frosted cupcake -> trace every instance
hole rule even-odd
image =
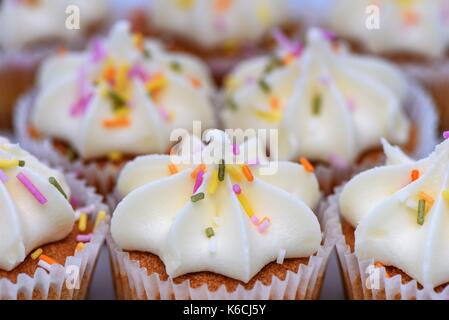
[[[87,189],[84,183],[70,175],[65,177],[61,173],[46,166],[18,146],[10,143],[5,138],[0,138],[0,197],[1,201],[0,220],[0,299],[37,299],[42,300],[53,299],[85,299],[93,269],[107,230],[105,206],[101,204],[101,198],[94,193],[92,189]]]
[[[448,247],[447,239],[448,207],[449,194],[447,180],[448,175],[449,141],[446,140],[436,147],[435,151],[428,157],[418,161],[411,160],[399,149],[384,142],[387,159],[386,164],[359,174],[352,179],[328,201],[328,212],[341,217],[342,234],[337,246],[348,296],[354,299],[443,299],[447,300],[449,296]]]
[[[267,50],[273,43],[270,33],[274,27],[282,27],[286,32],[295,33],[300,28],[292,22],[288,0],[189,0],[185,1],[171,0],[157,0],[148,5],[147,17],[133,18],[137,29],[144,29],[147,33],[161,37],[174,49],[193,53],[199,56],[209,64],[219,80],[236,62],[241,59]]]
[[[407,71],[423,83],[431,92],[441,113],[441,127],[449,127],[449,96],[445,85],[449,80],[449,0],[443,0],[430,1],[404,0],[387,1],[379,0],[375,1],[371,0],[358,1],[344,0],[334,0],[330,5],[326,25],[339,36],[351,41],[357,50],[382,55],[404,66]],[[349,11],[351,15],[351,19],[346,18]]]
[[[156,42],[143,39],[140,35],[131,33],[127,22],[118,22],[106,38],[95,41],[90,48],[83,52],[69,52],[62,56],[54,56],[46,60],[41,67],[35,92],[24,99],[19,107],[17,117],[17,133],[24,146],[38,154],[44,149],[47,155],[53,148],[53,154],[49,160],[79,172],[103,192],[109,192],[121,164],[139,154],[168,152],[170,145],[170,134],[172,130],[180,128],[192,129],[194,119],[201,122],[203,128],[214,127],[215,121],[211,99],[213,88],[204,66],[194,58],[179,54],[169,54]]]
[[[410,153],[417,156],[429,154],[434,143],[436,117],[432,103],[426,94],[415,84],[409,81],[397,68],[383,60],[368,56],[361,56],[350,53],[343,43],[333,42],[326,32],[316,29],[310,29],[305,46],[297,42],[286,42],[270,56],[265,56],[244,61],[229,75],[224,92],[224,103],[223,118],[226,128],[254,128],[277,129],[279,133],[279,148],[277,156],[282,160],[292,160],[303,156],[316,164],[336,168],[339,175],[353,168],[378,161],[380,142],[382,136],[402,146]],[[334,182],[328,176],[325,189],[332,186]]]
[[[4,0],[0,5],[0,55],[0,91],[2,95],[0,102],[0,110],[3,114],[0,118],[0,128],[11,128],[12,109],[18,97],[33,85],[37,67],[44,57],[57,50],[61,51],[63,47],[75,47],[86,41],[89,36],[99,31],[103,26],[107,17],[107,1],[102,0],[96,1],[77,0],[73,1],[31,0]],[[80,15],[80,30],[69,30],[65,25],[66,20],[69,16],[65,9],[70,5],[78,7]]]
[[[183,141],[178,153],[172,156],[154,155],[141,157],[127,164],[120,175],[116,192],[121,201],[116,208],[112,219],[111,236],[108,240],[111,253],[115,284],[119,299],[314,299],[318,298],[328,257],[333,246],[332,233],[326,226],[322,231],[319,222],[313,211],[317,206],[320,196],[317,180],[310,168],[287,162],[276,163],[276,172],[265,175],[262,167],[269,164],[261,153],[257,157],[259,165],[247,165],[242,159],[254,163],[247,150],[259,150],[261,146],[254,138],[239,146],[233,144],[223,132],[217,130],[208,132],[206,139],[210,142],[205,146],[198,140]],[[193,154],[193,158],[205,162],[196,164],[180,161],[180,155]],[[219,154],[220,161],[207,164],[205,160],[212,154]]]

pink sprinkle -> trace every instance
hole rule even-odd
[[[260,233],[264,233],[268,228],[271,224],[271,223],[270,219],[269,219],[265,217],[260,224],[258,228],[258,230]]]
[[[9,178],[6,174],[1,168],[0,171],[0,181],[3,181],[1,182],[6,183],[9,179]]]
[[[238,195],[241,194],[241,188],[238,184],[234,184],[233,187],[233,189],[234,193]]]
[[[332,41],[336,40],[336,34],[333,32],[329,30],[323,29],[321,29],[321,33],[324,39],[328,41]]]
[[[74,196],[73,195],[70,199],[70,204],[71,204],[73,208],[77,208],[79,206],[79,202],[78,198],[77,198]]]
[[[336,155],[331,155],[329,158],[329,163],[330,161],[331,165],[337,168],[344,169],[348,167],[348,163],[343,159],[340,156]]]
[[[144,68],[143,67],[136,64],[131,68],[131,69],[129,72],[129,77],[134,78],[136,78],[142,80],[143,82],[147,82],[149,79],[150,78],[148,74]]]
[[[70,116],[72,117],[76,117],[84,114],[87,109],[87,107],[93,97],[93,93],[88,93],[87,95],[83,96],[82,96],[71,106],[70,111]]]
[[[238,155],[240,154],[240,150],[239,146],[235,143],[233,145],[233,153],[234,155]]]
[[[259,225],[260,223],[260,222],[259,218],[255,215],[254,214],[251,218],[252,223],[255,225]]]
[[[225,31],[226,29],[226,22],[223,17],[219,16],[218,16],[214,19],[213,24],[214,28],[218,31]]]
[[[346,100],[347,107],[348,107],[351,112],[354,112],[355,110],[355,102],[353,98],[349,97]]]
[[[160,115],[165,121],[169,121],[170,120],[170,116],[169,112],[166,111],[163,107],[159,107],[158,110]]]
[[[23,173],[19,173],[16,177],[28,190],[42,206],[44,204],[48,201],[47,200],[44,196],[36,187]]]
[[[445,139],[449,139],[449,131],[444,131],[443,134],[443,138]]]
[[[79,242],[84,242],[82,243],[90,242],[92,238],[92,234],[89,234],[85,235],[79,235],[76,237],[76,241]]]
[[[202,184],[203,182],[204,171],[202,170],[200,170],[197,175],[196,180],[194,185],[193,194],[197,194],[196,193]]]
[[[260,162],[258,158],[254,159],[252,159],[248,161],[248,165],[254,166],[255,165],[260,165]]]
[[[101,39],[98,38],[93,40],[92,45],[91,60],[94,62],[98,62],[102,60],[106,57],[107,54],[106,49]]]
[[[291,47],[291,45],[290,41],[286,35],[278,28],[275,28],[272,33],[273,38],[275,39],[279,46],[290,51]]]

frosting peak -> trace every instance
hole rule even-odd
[[[340,198],[340,209],[345,220],[357,227],[355,235],[355,250],[359,259],[373,259],[387,265],[399,268],[415,279],[424,286],[432,289],[449,281],[449,243],[448,239],[449,217],[449,139],[436,147],[435,151],[427,158],[417,161],[413,161],[402,155],[398,149],[394,149],[387,145],[388,156],[393,164],[371,169],[356,176],[345,186]]]
[[[405,97],[406,83],[398,69],[379,59],[354,55],[348,52],[342,44],[331,41],[331,35],[322,30],[310,29],[305,48],[299,42],[283,43],[275,54],[270,57],[252,59],[239,65],[228,80],[226,88],[227,104],[224,117],[228,128],[279,128],[279,155],[281,159],[290,159],[302,155],[314,160],[330,162],[332,158],[337,157],[352,164],[363,152],[379,145],[379,141],[383,137],[395,143],[402,144],[406,142],[409,136],[410,124],[403,107]]]
[[[267,264],[275,260],[283,249],[286,258],[305,257],[312,255],[318,250],[321,240],[321,233],[318,221],[311,209],[316,207],[320,196],[317,181],[314,175],[295,163],[279,162],[277,174],[271,175],[259,174],[258,165],[227,163],[221,161],[217,164],[172,164],[177,156],[152,155],[140,157],[126,165],[119,178],[118,191],[124,198],[117,207],[112,219],[111,230],[113,238],[123,249],[150,252],[159,256],[164,263],[168,274],[172,277],[194,272],[209,271],[247,282]],[[211,149],[223,144],[233,151],[229,138],[216,131],[212,134],[214,140],[197,151],[205,157],[213,153]],[[244,150],[247,146],[241,145],[238,150]]]
[[[18,145],[10,144],[6,139],[0,138],[0,269],[10,271],[22,262],[30,252],[39,246],[63,239],[71,232],[75,217],[74,212],[66,197],[70,197],[70,190],[60,173],[51,169],[40,163],[37,159],[21,149]],[[55,181],[64,194],[55,187]],[[49,178],[53,178],[53,185]]]
[[[83,159],[107,156],[110,152],[119,152],[133,155],[147,153],[164,152],[168,149],[169,133],[176,128],[191,128],[194,120],[202,121],[204,127],[215,125],[210,99],[212,88],[208,73],[202,64],[190,56],[166,53],[157,42],[147,41],[137,34],[131,34],[129,24],[125,22],[118,22],[106,39],[96,39],[88,51],[83,53],[70,53],[63,56],[56,56],[46,61],[40,71],[39,78],[39,90],[32,116],[32,124],[40,131],[46,135],[69,142]]]

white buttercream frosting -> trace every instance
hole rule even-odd
[[[177,173],[171,174],[168,167],[175,158],[163,155],[142,156],[126,165],[119,178],[117,189],[119,194],[124,197],[117,207],[113,215],[111,229],[113,238],[122,249],[147,252],[158,255],[165,265],[167,273],[172,277],[194,272],[209,271],[247,282],[267,264],[276,260],[281,251],[285,254],[285,258],[309,257],[318,251],[321,240],[320,225],[311,208],[316,208],[320,195],[317,181],[313,173],[307,171],[299,164],[287,162],[279,162],[277,172],[272,175],[262,175],[257,165],[250,165],[253,177],[252,181],[246,179],[239,164],[226,164],[223,181],[218,180],[217,175],[220,170],[220,165],[212,164],[206,165],[202,182],[195,194],[203,193],[205,198],[194,203],[191,199],[197,179],[191,177],[197,166],[192,164],[177,164]],[[220,131],[212,131],[213,142],[201,148],[193,148],[192,153],[207,156],[220,145],[230,146],[229,138]],[[250,214],[248,208],[234,190],[238,184],[242,193],[255,215]],[[254,221],[256,216],[262,222],[265,216],[270,221],[268,229]],[[212,228],[214,235],[209,237],[205,234],[207,228]],[[242,144],[239,150],[244,150],[247,146]],[[217,187],[213,189],[214,181]]]
[[[151,23],[160,30],[174,33],[189,39],[205,47],[211,47],[222,46],[229,42],[257,41],[274,26],[282,25],[289,21],[289,9],[287,0],[155,0],[149,8]]]
[[[67,141],[83,159],[104,156],[111,152],[120,152],[129,154],[164,153],[168,150],[170,131],[181,128],[190,129],[194,120],[201,120],[203,128],[213,127],[215,122],[210,97],[213,87],[206,69],[196,58],[185,55],[167,53],[157,42],[145,40],[138,35],[131,35],[128,22],[120,22],[115,25],[107,38],[95,41],[89,51],[55,56],[45,61],[39,73],[38,94],[32,114],[32,124],[45,135]]]
[[[83,0],[3,0],[0,9],[0,48],[9,51],[14,51],[19,50],[26,46],[43,40],[54,39],[69,41],[78,38],[86,33],[90,26],[94,24],[102,21],[107,17],[108,9],[108,1],[104,0],[95,0],[95,1]],[[79,9],[80,17],[80,29],[71,30],[66,27],[66,22],[72,12],[67,13],[65,9],[69,9],[74,5]]]
[[[0,269],[10,271],[23,262],[29,253],[40,246],[63,239],[71,232],[75,218],[74,211],[66,197],[48,180],[54,177],[66,195],[70,197],[70,190],[62,174],[47,167],[17,145],[9,143],[6,139],[0,137],[0,265]],[[16,176],[22,174],[32,183],[45,199],[45,203],[41,204]],[[25,162],[24,166],[8,165],[4,161],[19,160]]]
[[[382,136],[397,144],[402,144],[408,141],[410,124],[404,110],[406,82],[399,70],[386,62],[373,57],[360,56],[349,53],[341,43],[332,42],[324,31],[313,29],[309,31],[305,48],[298,43],[284,43],[273,56],[255,58],[240,64],[228,79],[225,94],[227,98],[224,118],[227,128],[262,128],[279,129],[279,159],[291,159],[300,155],[315,160],[329,162],[336,158],[352,163],[365,151],[378,146]]]
[[[340,210],[345,220],[355,226],[355,250],[359,259],[373,259],[386,265],[397,267],[426,287],[432,288],[449,282],[449,243],[448,239],[449,223],[449,139],[436,147],[435,151],[425,159],[413,161],[405,156],[401,151],[386,144],[386,152],[390,164],[369,170],[356,176],[346,184],[340,197]],[[419,210],[420,202],[424,205],[423,210]]]
[[[340,35],[358,40],[374,53],[399,52],[410,52],[432,57],[441,56],[445,53],[449,46],[449,0],[434,0],[430,1],[414,0],[361,0],[356,1],[350,0],[332,0],[329,23],[329,27]],[[379,21],[378,28],[367,28],[377,21],[377,16]]]

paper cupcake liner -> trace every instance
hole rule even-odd
[[[440,127],[442,130],[449,129],[449,93],[448,89],[449,77],[449,59],[443,59],[445,60],[440,60],[433,63],[425,64],[407,64],[403,66],[405,72],[420,82],[429,92],[432,96],[439,111]]]
[[[117,299],[132,300],[269,300],[288,300],[303,300],[318,299],[323,282],[327,263],[334,246],[338,232],[338,224],[334,217],[329,217],[323,210],[323,215],[317,215],[323,227],[324,240],[317,253],[310,258],[307,265],[301,264],[297,272],[288,271],[285,280],[273,276],[270,285],[264,285],[261,281],[257,281],[252,289],[246,289],[240,284],[234,291],[228,292],[223,284],[215,291],[209,290],[206,284],[197,288],[191,288],[188,280],[177,284],[171,278],[162,281],[157,273],[148,274],[147,270],[139,265],[138,261],[131,260],[128,253],[121,250],[108,232],[107,239]]]
[[[67,256],[64,266],[57,264],[52,264],[48,272],[41,268],[37,268],[33,276],[25,274],[19,274],[15,284],[8,279],[0,279],[0,300],[80,300],[86,298],[90,282],[99,252],[104,242],[108,229],[108,217],[98,225],[93,234],[91,240],[83,249],[72,256]],[[73,195],[81,205],[91,205],[95,208],[93,212],[97,213],[101,210],[107,210],[107,208],[102,202],[102,198],[94,192],[93,188],[86,187],[85,182],[76,178],[74,174],[67,174],[65,178],[71,189]],[[73,277],[78,271],[79,286],[72,286],[75,282]],[[93,213],[89,218],[94,222],[96,217]]]
[[[396,275],[392,277],[388,277],[385,267],[374,267],[374,260],[370,259],[359,260],[355,253],[351,252],[351,248],[346,242],[342,229],[338,200],[342,191],[343,187],[336,189],[335,194],[327,198],[321,209],[324,215],[328,216],[337,223],[336,229],[338,233],[336,243],[336,247],[346,293],[348,298],[354,300],[426,300],[430,299],[441,300],[449,300],[449,285],[442,292],[437,292],[432,288],[419,288],[416,279],[402,284],[402,275]]]

